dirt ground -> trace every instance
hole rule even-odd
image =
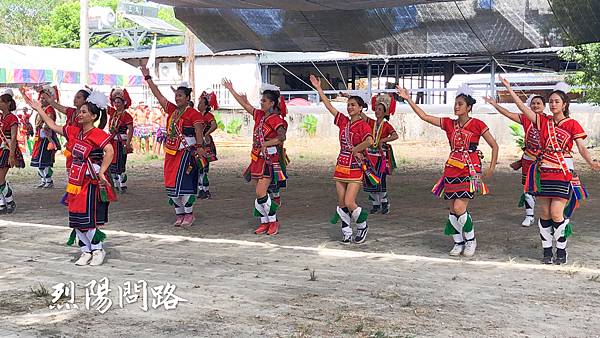
[[[102,336],[156,337],[160,336],[289,337],[587,337],[600,335],[600,233],[597,228],[600,217],[600,180],[595,172],[579,170],[591,197],[574,216],[575,232],[569,243],[569,265],[561,267],[540,265],[541,248],[537,227],[521,228],[523,213],[516,205],[520,194],[520,175],[507,168],[517,155],[511,147],[503,147],[497,173],[488,183],[492,194],[474,199],[471,207],[478,243],[477,253],[472,259],[448,257],[452,241],[442,233],[448,211],[444,202],[434,198],[429,191],[440,174],[447,145],[394,144],[400,169],[388,182],[392,213],[369,217],[370,232],[364,245],[339,245],[340,226],[328,223],[336,205],[332,171],[338,147],[335,140],[311,139],[305,142],[290,142],[289,188],[283,192],[283,206],[279,214],[282,225],[280,233],[275,237],[253,235],[257,221],[252,215],[254,189],[240,177],[250,149],[246,140],[223,140],[219,149],[221,159],[210,168],[212,200],[198,202],[195,207],[196,224],[182,229],[171,226],[174,217],[162,186],[162,161],[137,155],[129,163],[129,191],[110,207],[110,223],[105,227],[107,259],[103,267],[74,266],[79,250],[67,247],[66,210],[59,203],[65,180],[64,170],[56,170],[56,189],[36,190],[37,178],[32,168],[8,173],[18,205],[17,213],[0,219],[0,336],[19,337]],[[86,283],[106,277],[110,280],[112,301],[117,302],[118,286],[127,281],[145,280],[150,287],[168,283],[178,286],[174,294],[187,300],[173,310],[157,309],[141,310],[138,302],[121,308],[115,305],[105,313],[83,309]],[[75,282],[77,310],[48,309],[51,297],[35,291],[71,281]],[[368,208],[366,194],[360,193],[360,203]],[[59,158],[58,168],[65,167]]]

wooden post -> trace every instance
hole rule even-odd
[[[187,53],[186,62],[188,69],[188,80],[189,84],[192,88],[191,98],[195,103],[196,97],[195,92],[196,88],[195,79],[195,36],[190,30],[186,28],[185,35],[185,44],[187,49]]]

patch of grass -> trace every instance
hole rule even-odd
[[[377,331],[368,336],[371,338],[385,338],[390,337],[384,332],[380,330],[377,330]]]
[[[50,294],[47,288],[46,288],[40,283],[39,282],[39,287],[30,287],[30,290],[33,295],[40,298],[43,297],[48,297]]]
[[[354,329],[354,333],[359,333],[363,332],[364,328],[364,323],[362,322],[358,323],[357,325]]]
[[[313,269],[311,271],[310,269],[309,277],[309,281],[317,281],[316,271],[317,270]]]

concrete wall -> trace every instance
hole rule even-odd
[[[447,141],[445,134],[440,129],[420,120],[408,105],[400,104],[390,121],[399,134],[401,140],[410,141],[424,141],[443,142]],[[288,137],[307,137],[305,131],[301,129],[302,118],[307,115],[312,114],[318,119],[317,132],[317,137],[337,137],[338,129],[333,123],[333,117],[322,104],[303,107],[289,107],[289,113],[286,119],[289,124]],[[514,145],[514,140],[509,126],[513,122],[498,113],[489,105],[478,104],[471,116],[480,119],[486,123],[500,145]],[[589,136],[588,142],[600,143],[600,107],[586,104],[571,104],[571,116],[579,121]],[[238,112],[221,113],[222,118],[226,123],[234,118],[242,119],[243,123],[241,136],[251,136],[253,123],[250,115]],[[420,105],[429,114],[442,117],[443,116],[453,117],[453,105]],[[345,113],[346,105],[342,103],[334,103],[337,109]],[[506,104],[506,108],[517,113],[518,110],[514,104]],[[370,116],[374,117],[373,113],[369,112]]]

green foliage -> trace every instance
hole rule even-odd
[[[310,136],[315,136],[316,134],[318,120],[315,116],[311,114],[306,116],[302,119],[301,128],[306,131],[306,133]]]
[[[39,42],[38,32],[40,27],[48,23],[49,17],[48,13],[58,4],[62,1],[58,0],[46,0],[42,1],[34,0],[0,0],[0,43],[24,45],[37,45]]]
[[[225,125],[222,120],[221,114],[219,112],[215,112],[214,115],[217,126],[217,128],[221,130],[225,130]]]
[[[242,123],[241,119],[237,118],[233,118],[226,126],[226,132],[229,134],[240,135],[242,124]]]
[[[568,48],[559,54],[562,59],[576,61],[581,67],[581,69],[567,77],[567,82],[573,85],[580,86],[585,86],[586,90],[579,90],[584,93],[582,98],[585,102],[589,102],[600,106],[600,43],[592,43]]]
[[[80,12],[80,6],[79,2],[70,1],[61,4],[51,10],[48,24],[44,25],[39,28],[39,43],[43,46],[50,46],[68,48],[79,48],[79,36],[80,28],[79,24]]]
[[[79,1],[73,0],[59,0],[43,1],[25,0],[26,2],[39,3],[54,2],[53,6],[49,6],[46,10],[46,15],[47,19],[37,26],[36,30],[39,34],[31,34],[40,38],[35,43],[43,46],[47,46],[71,48],[79,48],[79,37],[80,29],[79,22],[80,10]],[[96,48],[119,47],[129,46],[129,42],[126,38],[117,36],[111,36],[99,42],[94,44],[96,38],[92,38],[90,43]],[[169,7],[161,7],[158,12],[158,17],[180,29],[184,29],[186,27],[175,18],[173,8]],[[116,12],[119,0],[91,0],[90,6],[110,7]],[[157,39],[157,45],[183,43],[183,37],[175,37],[173,38],[161,38]],[[123,18],[123,16],[118,14],[117,17],[116,28],[127,28],[134,27],[135,24]],[[141,41],[141,45],[150,45],[152,41],[151,35]],[[18,0],[0,0],[1,1],[13,1],[18,4]]]
[[[511,135],[515,136],[515,141],[520,149],[521,149],[525,148],[525,144],[524,137],[525,137],[524,130],[521,124],[514,123],[510,125],[509,126],[511,130]]]

